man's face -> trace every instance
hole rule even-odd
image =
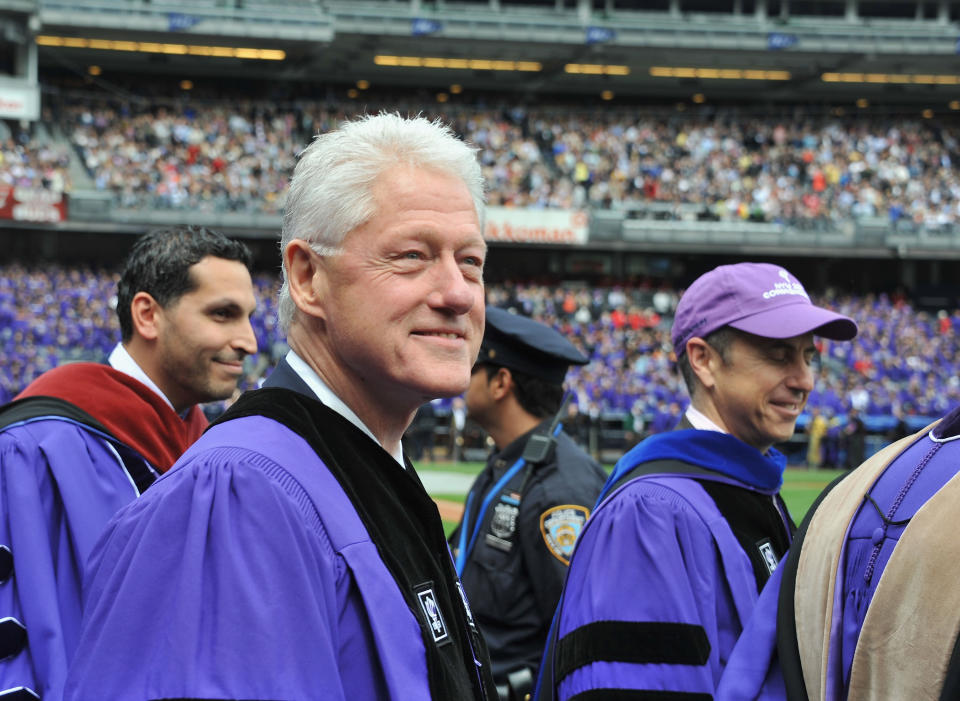
[[[721,360],[715,364],[713,403],[726,428],[734,436],[764,452],[776,443],[788,440],[793,434],[796,421],[803,409],[813,385],[812,361],[816,353],[812,333],[786,339],[770,339],[739,332],[728,349],[725,362]]]
[[[324,351],[334,367],[323,370],[333,388],[349,386],[349,393],[361,401],[406,411],[430,399],[460,394],[466,389],[482,338],[484,326],[484,290],[482,273],[486,250],[474,204],[466,185],[455,177],[420,169],[398,168],[384,174],[372,187],[377,214],[347,235],[340,254],[322,259],[321,296],[325,329]]]
[[[487,425],[488,417],[493,410],[493,401],[490,395],[490,380],[487,373],[487,367],[479,363],[473,367],[469,384],[464,396],[468,417],[483,427]]]
[[[236,388],[241,375],[244,356],[257,352],[257,343],[250,321],[256,302],[250,273],[242,262],[207,256],[191,267],[189,273],[198,286],[159,311],[157,348],[161,378],[153,378],[179,411],[197,403],[228,398]]]

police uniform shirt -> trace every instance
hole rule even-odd
[[[557,437],[556,449],[545,463],[525,466],[490,500],[465,565],[461,577],[476,620],[488,644],[495,679],[502,684],[510,671],[526,666],[536,673],[552,617],[558,601],[574,544],[606,479],[605,471],[562,431]],[[470,490],[473,506],[470,524],[462,524],[449,540],[456,548],[462,528],[466,527],[468,536],[473,532],[481,503],[489,490],[518,460],[531,433],[544,430],[545,422],[492,456]]]

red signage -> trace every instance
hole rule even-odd
[[[40,188],[12,187],[8,185],[0,185],[0,219],[36,222],[61,222],[67,218],[67,199],[65,194],[61,192],[54,192]]]

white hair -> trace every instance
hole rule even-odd
[[[482,228],[484,199],[483,177],[476,157],[477,149],[460,140],[447,125],[438,120],[432,122],[420,116],[405,118],[396,113],[380,113],[341,123],[336,130],[316,136],[310,145],[301,152],[290,183],[283,218],[280,246],[282,254],[293,239],[305,240],[320,255],[337,255],[347,234],[373,217],[376,213],[372,187],[383,173],[397,166],[429,169],[460,178],[469,189]],[[284,263],[282,285],[279,295],[278,322],[283,331],[288,331],[295,309],[289,290],[287,270]]]

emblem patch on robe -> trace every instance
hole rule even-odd
[[[449,634],[446,625],[435,596],[431,581],[417,589],[416,594],[435,643],[440,644],[449,642]]]
[[[772,575],[776,570],[778,566],[778,560],[770,539],[765,539],[757,544],[760,553],[763,561],[767,568],[770,575]]]
[[[545,544],[550,552],[565,565],[569,565],[576,541],[590,513],[588,508],[578,505],[560,505],[551,508],[542,513],[540,519],[540,528]]]

